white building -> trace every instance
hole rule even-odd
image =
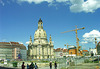
[[[93,53],[95,57],[97,54],[97,49],[91,49],[91,47],[89,50],[89,54]]]
[[[67,57],[68,53],[68,49],[56,48],[58,49],[54,49],[54,57],[55,59],[60,58]]]

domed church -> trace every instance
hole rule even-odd
[[[43,29],[43,23],[41,19],[41,17],[38,22],[38,28],[35,32],[34,36],[34,40],[32,43],[32,39],[30,35],[30,39],[28,47],[28,59],[50,59],[54,58],[53,48],[54,46],[52,42],[51,34],[50,36],[49,41],[48,43],[46,31]]]

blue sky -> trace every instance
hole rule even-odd
[[[54,42],[54,48],[60,48],[58,47],[64,48],[64,44],[68,43],[68,44],[72,45],[76,45],[76,40],[75,33],[74,31],[62,34],[61,32],[62,32],[75,29],[75,25],[77,25],[78,28],[86,27],[85,28],[84,30],[79,30],[78,32],[78,36],[80,40],[80,44],[84,50],[85,49],[93,48],[95,47],[94,42],[94,38],[97,37],[97,40],[99,43],[100,39],[100,1],[98,0],[79,0],[81,1],[75,0],[0,0],[0,42],[7,42],[11,41],[20,42],[24,44],[27,48],[27,46],[26,42],[28,42],[31,34],[32,38],[33,39],[34,39],[34,35],[35,31],[38,27],[38,21],[41,16],[43,23],[43,27],[47,34],[48,41],[49,39],[50,33],[52,37],[52,41]]]

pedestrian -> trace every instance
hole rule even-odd
[[[29,69],[29,65],[27,63],[27,69]]]
[[[38,67],[36,63],[35,64],[35,69],[38,69]]]
[[[56,60],[54,64],[55,69],[57,69],[57,65]]]
[[[52,64],[51,60],[49,64],[50,68],[51,69],[52,69]]]
[[[25,69],[25,66],[23,61],[22,65],[22,69]]]
[[[67,60],[67,65],[69,65],[69,60]]]
[[[33,61],[30,66],[30,69],[34,69],[34,66]]]

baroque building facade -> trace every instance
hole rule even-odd
[[[43,23],[41,19],[41,17],[38,22],[38,28],[35,32],[34,36],[34,40],[32,43],[32,39],[30,35],[30,39],[28,47],[28,59],[50,59],[54,58],[53,48],[54,46],[52,42],[51,34],[50,36],[49,41],[48,43],[46,31],[43,29]]]

